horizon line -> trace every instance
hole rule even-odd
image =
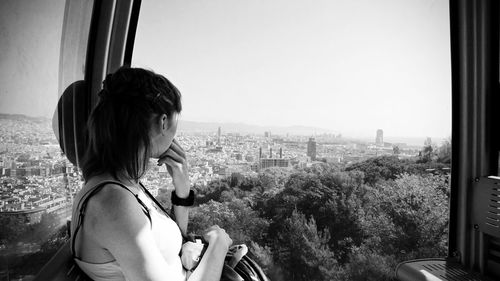
[[[354,135],[350,134],[345,134],[338,130],[324,128],[306,125],[261,125],[249,123],[242,121],[233,122],[215,121],[197,121],[181,119],[180,118],[179,122],[186,122],[206,124],[222,124],[241,125],[245,125],[255,127],[270,128],[282,128],[299,127],[306,128],[312,130],[316,129],[323,132],[313,133],[314,134],[322,135],[325,134],[338,134],[342,135],[342,138],[365,139],[369,139],[373,138],[371,134],[358,134]],[[441,140],[451,138],[451,131],[448,136],[434,136],[430,135],[420,136],[410,136],[384,135],[384,139],[389,138],[426,138],[430,137],[432,139],[436,138]],[[22,116],[30,118],[49,119],[50,121],[53,117],[41,116],[32,116],[22,113],[8,113],[0,112],[0,115],[13,115]],[[376,130],[381,128],[376,128],[373,135],[375,135]],[[232,130],[228,132],[239,132]],[[276,133],[277,135],[281,135],[280,133]],[[263,133],[267,131],[263,131]]]

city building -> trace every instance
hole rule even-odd
[[[316,142],[314,138],[309,138],[309,140],[307,144],[307,155],[312,161],[316,160]]]
[[[383,131],[382,129],[378,129],[376,135],[375,144],[378,146],[383,146],[384,144],[383,135]]]
[[[63,197],[59,197],[57,198],[45,198],[38,200],[35,206],[32,205],[26,206],[28,204],[24,202],[20,203],[8,204],[3,204],[2,210],[0,212],[0,217],[14,217],[18,218],[22,221],[27,224],[32,224],[40,222],[41,218],[44,213],[53,213],[59,218],[61,223],[65,222],[71,215],[71,207],[72,205],[70,201]]]
[[[265,159],[260,159],[260,169],[264,169],[274,167],[285,167],[283,168],[289,167],[289,159],[275,158],[263,158]]]

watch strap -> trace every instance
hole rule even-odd
[[[187,198],[180,198],[176,195],[175,190],[173,190],[171,196],[171,201],[173,205],[180,206],[193,206],[194,204],[194,198],[195,198],[193,190],[190,190],[189,195]]]

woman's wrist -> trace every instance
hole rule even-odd
[[[220,255],[225,257],[229,249],[229,245],[228,247],[225,243],[221,243],[213,242],[208,244],[207,251],[211,250],[211,252],[215,255]]]
[[[175,190],[175,194],[180,198],[187,198],[189,195],[191,190],[189,181],[188,180],[182,181],[178,181],[174,180],[173,183]]]
[[[184,199],[188,198],[190,194],[191,189],[189,189],[185,191],[180,191],[176,190],[174,191],[176,196],[179,198]]]
[[[190,181],[182,181],[181,183],[175,182],[173,182],[175,193],[176,193],[178,197],[187,197],[189,194],[191,190],[191,186],[189,182]]]

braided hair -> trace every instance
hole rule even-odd
[[[91,176],[103,173],[109,173],[116,179],[120,173],[136,181],[143,176],[146,171],[150,155],[150,147],[151,143],[150,134],[151,127],[156,118],[165,113],[170,121],[174,114],[181,112],[181,95],[177,88],[165,77],[148,70],[123,66],[112,74],[108,74],[103,83],[103,88],[99,93],[100,99],[90,115],[87,125],[87,144],[82,166],[83,176],[87,181]]]

